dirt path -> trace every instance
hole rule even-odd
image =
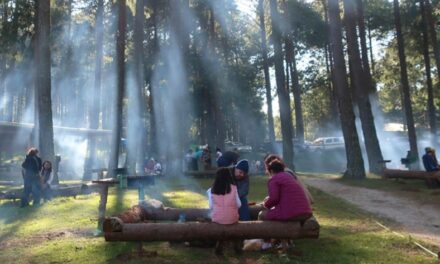
[[[400,197],[394,194],[381,191],[364,188],[345,185],[337,182],[333,180],[317,178],[303,178],[306,184],[319,189],[325,192],[345,200],[354,204],[362,209],[385,218],[390,219],[399,224],[402,230],[414,236],[422,239],[440,247],[440,208],[432,205],[425,205],[404,197]]]

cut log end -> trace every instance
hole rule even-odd
[[[122,232],[123,227],[124,223],[120,218],[114,217],[110,217],[112,218],[107,218],[104,220],[103,227],[103,231],[107,233],[108,232]]]

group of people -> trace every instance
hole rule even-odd
[[[147,174],[162,174],[163,170],[163,167],[160,161],[156,161],[153,157],[146,161],[145,160],[144,168],[144,172]]]
[[[24,187],[21,199],[21,207],[25,207],[29,205],[30,197],[32,194],[33,204],[35,206],[39,205],[42,197],[46,201],[51,199],[51,187],[50,185],[53,179],[52,168],[52,163],[49,161],[44,161],[43,163],[41,159],[38,155],[39,151],[35,148],[30,148],[22,165],[22,172],[24,184]]]
[[[259,220],[284,221],[302,221],[312,216],[312,209],[311,205],[313,201],[311,195],[292,170],[287,168],[282,159],[276,155],[268,155],[265,159],[264,164],[269,177],[268,184],[268,195],[261,204],[263,209],[258,216]],[[249,162],[246,160],[241,160],[234,164],[221,161],[212,187],[207,191],[212,221],[219,224],[233,224],[239,221],[250,221],[250,216],[247,198],[249,191]],[[217,241],[215,253],[218,255],[223,255],[223,241]],[[241,241],[233,241],[234,249],[237,253],[241,253]],[[272,245],[269,241],[265,241],[262,245],[262,249],[270,248]]]
[[[189,149],[185,155],[185,158],[184,158],[186,166],[186,170],[191,171],[198,171],[199,169],[199,161],[203,166],[204,170],[208,170],[211,169],[212,165],[212,155],[211,150],[209,146],[206,146],[206,147],[198,149],[197,148],[195,152],[191,149]],[[218,156],[219,149],[217,148],[216,153],[217,151],[216,155]]]

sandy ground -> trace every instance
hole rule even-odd
[[[343,199],[365,210],[381,217],[389,219],[399,224],[399,227],[393,227],[393,230],[399,229],[413,236],[440,247],[440,200],[439,206],[431,205],[425,205],[410,199],[382,191],[350,186],[339,183],[333,180],[316,178],[303,178],[306,184],[319,189],[327,193]]]

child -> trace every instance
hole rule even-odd
[[[42,191],[43,197],[45,201],[51,200],[51,189],[50,185],[53,179],[52,169],[52,165],[50,161],[44,161],[42,167],[40,174]]]
[[[240,208],[241,204],[236,187],[233,182],[232,176],[228,168],[219,168],[216,173],[216,178],[211,188],[207,192],[209,202],[209,206],[211,210],[211,218],[213,222],[220,224],[235,224],[239,219],[238,209]],[[223,241],[218,241],[216,247],[215,253],[218,255],[223,255]],[[238,242],[234,243],[234,249],[237,254],[241,253],[241,248]]]

